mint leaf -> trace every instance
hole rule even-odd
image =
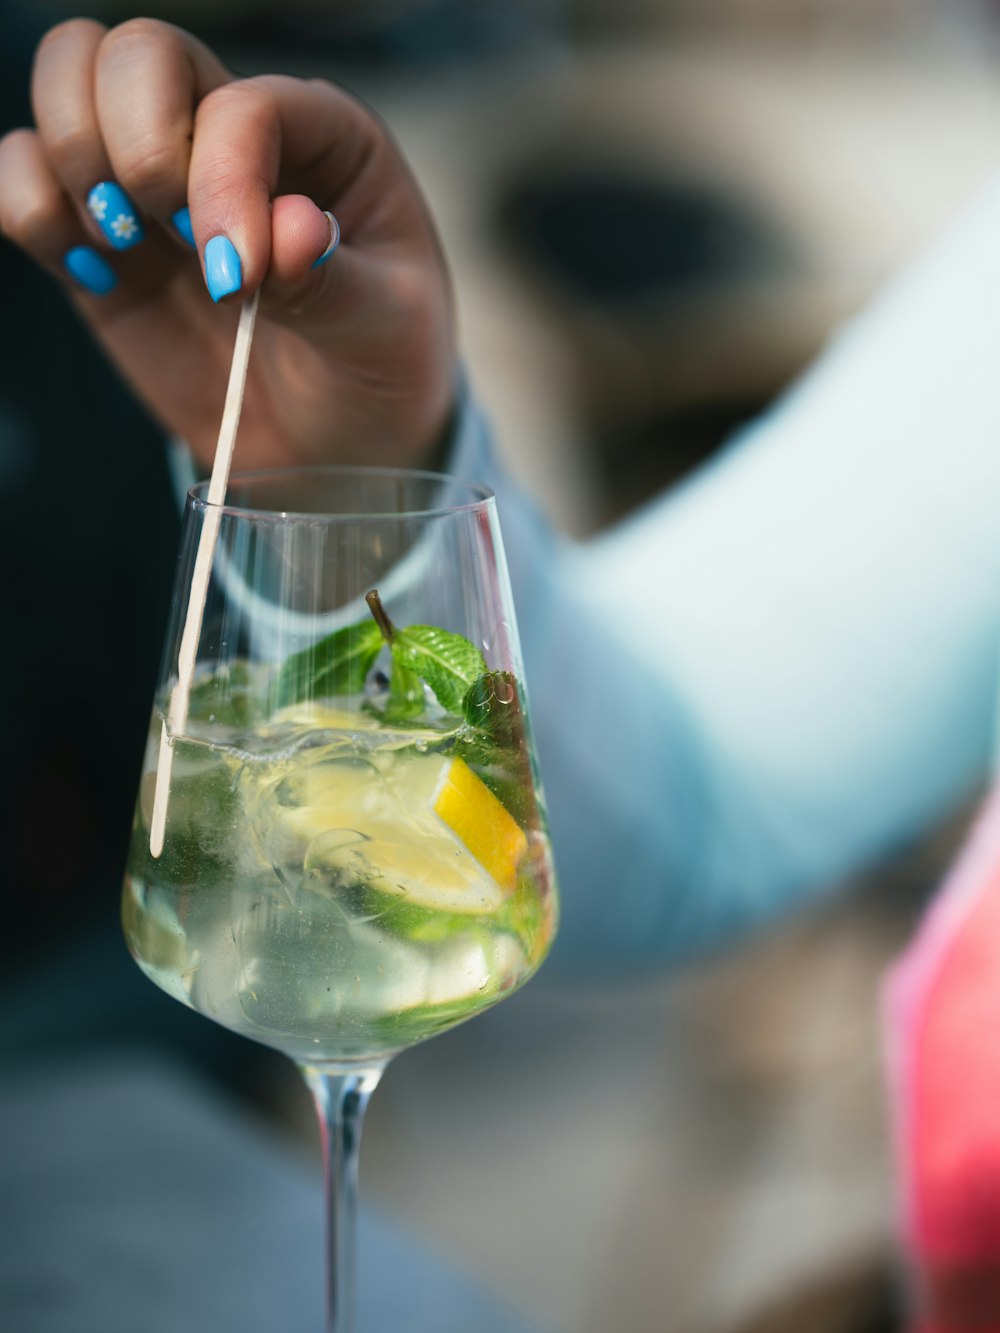
[[[443,708],[453,714],[461,714],[463,701],[470,687],[485,670],[485,661],[480,651],[463,636],[431,626],[415,625],[402,630],[395,630],[390,644],[394,661],[404,668],[417,674],[430,688]]]
[[[286,659],[279,674],[276,689],[276,702],[279,707],[302,700],[332,695],[355,694],[363,690],[366,678],[383,645],[382,633],[373,620],[367,620],[338,630]]]
[[[414,720],[425,711],[425,682],[446,712],[461,716],[463,701],[471,685],[487,670],[482,653],[461,635],[432,626],[416,625],[400,630],[393,625],[375,589],[365,595],[373,618],[339,630],[286,660],[279,673],[275,691],[277,706],[326,695],[360,693],[383,645],[389,645],[392,663],[388,696],[382,715],[388,724]]]
[[[524,744],[524,729],[519,691],[516,677],[508,671],[488,671],[477,677],[469,687],[462,700],[462,714],[469,725],[486,732],[494,743],[501,747],[517,747]]]
[[[188,704],[188,716],[193,721],[249,730],[265,717],[263,700],[258,697],[247,663],[242,660],[235,660],[219,667],[215,674],[197,679],[191,688]]]
[[[508,810],[525,828],[537,824],[538,814],[535,796],[535,778],[517,678],[508,671],[487,671],[476,678],[463,697],[462,712],[469,729],[464,740],[463,757]]]

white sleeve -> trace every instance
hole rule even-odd
[[[615,965],[684,958],[821,894],[905,843],[972,791],[987,775],[992,747],[1000,623],[1000,194],[993,188],[919,266],[839,338],[808,376],[768,415],[695,476],[616,529],[584,545],[561,539],[501,470],[482,421],[467,409],[452,467],[495,487],[511,570],[532,709],[564,898],[561,957]]]

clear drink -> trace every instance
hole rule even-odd
[[[269,721],[223,722],[193,701],[190,735],[176,740],[164,852],[150,856],[148,832],[160,726],[154,715],[123,898],[123,919],[130,950],[148,976],[171,995],[227,1027],[308,1063],[383,1057],[478,1013],[529,979],[545,957],[555,929],[555,898],[548,840],[530,769],[479,749],[474,732],[464,726],[384,726],[372,712],[310,702],[279,710]]]

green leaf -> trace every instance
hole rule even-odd
[[[538,820],[534,775],[519,685],[515,676],[508,671],[487,671],[475,679],[463,698],[462,712],[469,729],[464,738],[462,756],[514,817],[525,827],[532,827]]]
[[[484,731],[501,747],[520,746],[523,742],[523,718],[518,684],[514,674],[506,671],[488,671],[476,678],[469,687],[462,701],[462,712],[468,724]]]
[[[279,707],[302,700],[334,695],[357,694],[363,690],[366,678],[383,645],[383,637],[377,625],[370,619],[341,628],[287,659],[281,668],[276,687],[276,702]]]
[[[198,678],[191,688],[188,704],[188,717],[193,721],[249,730],[265,717],[264,700],[256,693],[247,662],[235,660],[219,667],[215,674]]]
[[[416,625],[395,632],[391,645],[394,660],[426,682],[443,708],[452,713],[460,715],[464,698],[471,685],[485,670],[485,661],[480,651],[463,636],[431,626]]]

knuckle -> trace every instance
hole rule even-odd
[[[263,79],[240,79],[219,86],[209,91],[199,104],[196,115],[200,122],[233,112],[256,121],[277,120],[277,110],[272,95]]]
[[[35,138],[35,132],[22,126],[0,134],[0,166],[3,166],[3,158],[12,157],[18,153],[22,145],[28,146]]]
[[[163,43],[180,46],[180,35],[172,25],[154,18],[136,17],[120,23],[105,34],[101,49],[101,58],[114,60],[129,59],[137,46],[145,46],[151,43]]]
[[[10,240],[25,250],[31,250],[37,242],[39,237],[45,236],[51,228],[55,213],[50,201],[35,199],[21,201],[17,207],[13,207],[6,201],[0,199],[0,232]]]
[[[37,48],[36,59],[44,58],[68,45],[75,45],[83,41],[89,41],[95,35],[99,36],[105,32],[104,26],[89,18],[71,18],[58,23],[48,30],[40,40]]]
[[[58,187],[52,182],[38,182],[30,190],[0,191],[0,232],[25,250],[31,250],[57,227],[63,214],[64,202]],[[0,141],[0,181],[6,177],[5,168],[8,155],[17,151],[17,140],[25,131],[13,131]]]
[[[273,99],[260,86],[251,86],[248,81],[238,81],[213,89],[200,102],[195,112],[194,139],[199,150],[199,170],[200,192],[225,194],[238,182],[256,174],[256,169],[263,161],[276,161],[281,139],[280,113]],[[250,142],[254,145],[254,169],[241,168],[234,144]]]

